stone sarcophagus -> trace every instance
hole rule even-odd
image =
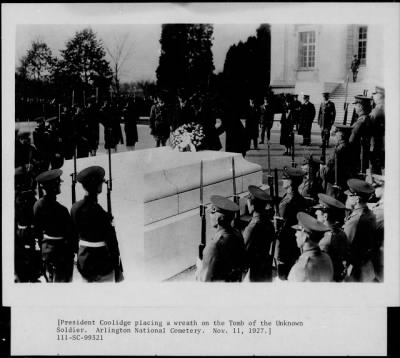
[[[259,165],[246,161],[241,154],[211,151],[191,152],[178,152],[168,147],[163,147],[137,151],[112,154],[112,209],[127,281],[162,281],[176,275],[195,264],[201,235],[200,230],[201,224],[199,207],[200,203],[200,168],[203,161],[203,202],[208,206],[210,196],[216,194],[233,198],[233,162],[234,164],[236,190],[241,199],[241,213],[245,210],[246,197],[248,185],[262,186],[262,170]],[[64,166],[62,193],[59,197],[60,202],[71,208],[71,180],[69,176],[73,171],[73,161],[67,161]],[[108,179],[108,155],[77,159],[77,171],[91,165],[99,165],[104,167]],[[106,209],[106,187],[99,197],[99,203]],[[81,185],[76,185],[77,200],[83,197],[84,193]],[[212,236],[212,229],[209,224],[207,213],[207,240]]]

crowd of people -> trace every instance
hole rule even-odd
[[[258,187],[248,187],[249,196],[247,203],[248,211],[252,216],[250,222],[235,227],[233,218],[240,206],[225,198],[217,196],[211,197],[210,221],[216,232],[208,247],[205,248],[203,261],[198,261],[196,276],[199,281],[232,281],[239,282],[243,280],[268,282],[275,279],[301,282],[305,281],[318,282],[383,282],[384,224],[384,155],[385,117],[383,92],[375,92],[373,99],[363,95],[355,96],[356,122],[350,126],[338,124],[333,127],[336,140],[334,152],[326,162],[311,155],[304,159],[300,168],[283,168],[282,186],[285,192],[282,198],[272,197]],[[322,147],[329,146],[329,135],[335,120],[335,107],[325,92],[318,116],[321,129]],[[297,117],[300,129],[304,125],[301,114]],[[304,96],[305,102],[300,108],[309,104],[309,96]],[[295,110],[294,100],[288,100],[292,105],[290,112]],[[311,122],[316,113],[312,109]],[[250,106],[255,113],[254,105],[250,101]]]
[[[235,225],[234,215],[240,210],[240,206],[228,199],[217,195],[211,196],[210,222],[215,231],[214,237],[206,243],[202,260],[197,261],[196,280],[206,282],[239,282],[243,281],[258,282],[270,282],[278,280],[296,282],[384,282],[384,217],[383,213],[384,197],[384,176],[375,174],[371,175],[372,183],[356,178],[347,179],[345,190],[346,200],[343,202],[322,191],[317,194],[317,200],[310,200],[300,193],[299,189],[307,173],[301,168],[288,168],[284,171],[283,182],[284,194],[282,198],[273,198],[265,191],[255,186],[248,186],[247,210],[251,215],[250,221]],[[275,203],[278,207],[274,213]]]
[[[381,281],[383,277],[383,229],[384,141],[385,127],[384,93],[376,92],[373,99],[361,95],[355,97],[356,119],[351,126],[335,124],[335,107],[326,92],[318,114],[318,122],[321,128],[322,147],[329,147],[331,129],[333,125],[336,142],[333,154],[327,159],[310,156],[304,159],[300,168],[284,168],[282,177],[284,193],[282,198],[270,197],[258,188],[249,188],[248,208],[253,217],[246,227],[238,230],[231,225],[233,216],[238,209],[236,204],[218,196],[212,198],[211,223],[218,231],[207,246],[196,276],[201,281],[241,281],[245,276],[251,281],[272,281],[274,271],[279,279],[294,281]],[[39,120],[31,141],[29,132],[16,132],[15,155],[15,273],[17,282],[36,282],[44,278],[48,282],[71,282],[74,259],[83,279],[90,282],[115,281],[120,274],[118,244],[110,215],[97,203],[97,195],[101,193],[104,180],[104,169],[97,167],[87,168],[77,175],[77,181],[81,183],[86,192],[85,198],[74,204],[70,212],[55,200],[60,191],[61,169],[65,160],[96,155],[99,144],[100,122],[104,127],[105,149],[116,151],[123,138],[120,122],[124,122],[127,149],[133,149],[138,139],[137,125],[138,117],[134,98],[113,102],[105,101],[100,107],[95,98],[89,98],[85,107],[60,105],[58,116]],[[217,113],[205,96],[198,95],[189,96],[180,95],[173,101],[168,101],[162,96],[156,97],[150,111],[149,128],[157,147],[165,145],[172,131],[186,123],[200,123],[206,136],[202,149],[218,150],[222,148],[219,135],[226,131],[226,151],[246,153],[252,142],[255,149],[266,140],[270,141],[276,108],[270,96],[266,96],[259,106],[250,98],[244,127],[238,114],[227,106],[219,114],[221,125],[216,127]],[[280,144],[285,146],[285,156],[294,146],[294,130],[303,135],[303,146],[311,145],[311,127],[317,113],[307,94],[302,104],[294,95],[281,96],[281,129]]]

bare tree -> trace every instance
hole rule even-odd
[[[117,94],[118,96],[120,93],[120,79],[123,72],[123,68],[126,63],[126,61],[132,52],[132,44],[129,44],[129,33],[125,33],[118,38],[114,37],[113,46],[105,46],[106,50],[109,55],[111,59],[113,71],[113,78]]]

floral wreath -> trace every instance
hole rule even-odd
[[[203,128],[200,124],[191,122],[193,123],[185,124],[179,127],[171,134],[170,139],[170,144],[172,148],[181,151],[196,151],[202,146],[205,137]]]

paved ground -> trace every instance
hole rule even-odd
[[[271,169],[278,168],[278,176],[281,177],[281,173],[284,166],[291,166],[292,157],[282,156],[285,148],[279,144],[280,136],[280,123],[276,121],[272,129],[270,147]],[[296,134],[295,139],[296,144],[295,157],[296,164],[300,164],[305,154],[311,152],[315,157],[319,158],[321,154],[321,142],[320,131],[318,125],[314,123],[312,130],[311,147],[306,147],[300,146],[303,137]],[[267,167],[267,144],[259,144],[259,150],[252,149],[247,152],[246,159],[262,166],[263,172],[263,183],[267,183],[268,168]],[[153,137],[150,135],[148,125],[139,124],[138,127],[139,142],[135,145],[135,150],[139,150],[154,147],[155,143]],[[169,279],[168,281],[193,281],[195,269],[193,266]],[[103,131],[102,127],[100,131],[101,135],[98,153],[105,153]],[[17,123],[17,128],[28,128],[33,131],[35,125],[32,123]],[[118,145],[118,152],[127,151],[126,145]],[[331,148],[327,150],[327,156],[332,150],[335,138],[331,137]],[[225,136],[223,133],[220,137],[222,145],[225,147]],[[283,194],[280,187],[280,195]],[[122,131],[124,132],[122,124]]]

